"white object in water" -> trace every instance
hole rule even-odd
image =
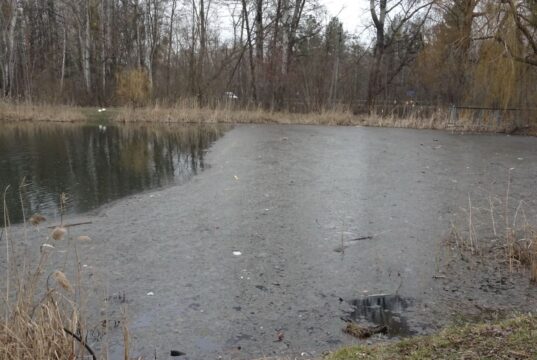
[[[106,111],[106,108],[101,108],[96,111],[100,112],[98,113]]]
[[[154,296],[154,292],[151,291],[147,293],[147,296]]]
[[[239,251],[233,251],[233,255],[235,256],[239,256],[243,254]]]

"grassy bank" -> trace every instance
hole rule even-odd
[[[82,108],[62,105],[45,105],[23,104],[15,104],[4,102],[0,102],[0,121],[29,121],[52,122],[69,122],[86,121],[87,117],[84,113]]]
[[[450,121],[450,116],[447,110],[440,108],[425,115],[414,112],[410,112],[403,117],[392,114],[385,115],[360,113],[355,115],[350,109],[343,108],[304,113],[297,113],[285,111],[272,111],[261,109],[234,109],[224,106],[217,106],[213,108],[201,108],[185,103],[172,107],[162,107],[158,106],[135,109],[129,108],[120,108],[112,120],[124,123],[156,122],[173,123],[252,123],[263,124],[267,123],[282,124],[288,124],[358,126],[450,130],[465,132],[485,132],[510,133],[521,130],[526,133],[537,134],[537,129],[519,129],[510,122],[499,125],[491,119],[477,123],[474,121],[471,113],[463,113],[456,122]]]
[[[448,328],[435,335],[410,338],[399,342],[375,345],[370,346],[366,345],[355,346],[342,349],[328,356],[327,360],[383,359],[531,359],[535,359],[537,355],[537,318],[531,315],[523,315],[492,324],[470,324]]]
[[[408,116],[355,114],[349,109],[344,108],[305,113],[297,113],[285,111],[272,111],[259,108],[241,109],[223,104],[201,108],[190,102],[182,102],[174,106],[154,106],[133,109],[129,107],[110,108],[100,112],[97,108],[56,105],[17,104],[0,102],[0,121],[16,122],[20,121],[51,122],[80,122],[84,121],[95,122],[142,123],[232,123],[236,124],[257,123],[324,125],[361,126],[451,130],[466,132],[486,132],[509,133],[522,130],[528,134],[537,134],[537,129],[529,128],[519,129],[510,122],[499,125],[494,121],[481,121],[476,124],[470,113],[461,115],[458,120],[454,123],[445,109],[440,109],[430,112],[425,116],[410,111]]]

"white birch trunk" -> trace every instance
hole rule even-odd
[[[89,0],[87,0],[85,8],[85,33],[83,45],[83,71],[87,93],[91,95],[91,71],[90,67],[91,53],[91,40],[90,17]]]
[[[152,59],[153,37],[152,35],[153,25],[151,13],[151,1],[147,0],[146,4],[145,21],[145,27],[144,25],[145,33],[145,42],[144,61],[146,68],[148,76],[149,88],[151,95],[153,91],[153,63]],[[156,16],[156,14],[153,15]]]
[[[60,88],[60,94],[64,93],[63,92],[64,84],[65,72],[66,58],[67,38],[67,33],[66,26],[64,23],[63,34],[63,38],[62,59],[61,67]]]
[[[15,31],[19,12],[16,1],[12,1],[12,16],[9,23],[7,43],[7,60],[5,64],[4,91],[7,91],[7,95],[11,96],[13,91],[14,83],[15,52],[14,45]]]
[[[282,23],[283,27],[282,36],[282,64],[281,71],[282,75],[286,75],[288,71],[288,58],[289,60],[288,53],[289,41],[290,41],[289,37],[289,33],[291,24],[290,23],[290,17],[289,0],[282,0],[282,18],[283,22]]]
[[[106,59],[107,51],[107,35],[108,11],[107,13],[108,7],[108,0],[102,0],[101,5],[101,39],[101,86],[102,96],[105,96],[106,88],[106,77],[107,57]]]

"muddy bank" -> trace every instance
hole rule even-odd
[[[468,193],[503,193],[508,169],[514,167],[511,195],[532,202],[536,191],[537,140],[531,138],[500,136],[462,136],[441,132],[373,128],[251,125],[235,127],[213,145],[205,160],[212,166],[185,184],[127,198],[100,210],[98,214],[71,218],[71,222],[89,218],[93,223],[75,228],[72,235],[89,234],[94,241],[80,245],[80,253],[89,275],[108,288],[107,308],[113,318],[120,318],[119,307],[127,304],[133,354],[167,359],[172,349],[186,352],[188,359],[250,359],[255,357],[306,353],[311,355],[359,341],[342,332],[345,317],[373,321],[384,315],[401,329],[395,336],[429,332],[447,323],[455,312],[472,312],[480,308],[535,309],[537,292],[524,276],[511,276],[501,269],[484,264],[476,277],[472,265],[454,262],[448,247],[442,244],[450,229],[450,217],[467,201]],[[121,358],[120,328],[112,329],[110,357]],[[371,294],[381,298],[388,311],[372,310],[365,298]],[[446,278],[433,277],[442,269]]]

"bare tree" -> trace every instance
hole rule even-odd
[[[410,38],[409,46],[413,46],[413,41],[416,41],[423,27],[432,7],[434,1],[410,0],[405,1],[399,0],[370,0],[370,11],[376,36],[371,67],[369,77],[367,100],[368,109],[371,111],[375,98],[411,59],[405,58],[397,64],[392,64],[391,74],[386,73],[384,85],[380,80],[381,68],[386,53],[390,48],[401,31],[410,21],[414,21],[417,26],[414,26]],[[387,37],[387,28],[390,32],[391,37]],[[417,17],[420,19],[415,21]]]
[[[15,32],[20,11],[16,0],[9,0],[2,7],[2,49],[1,53],[2,59],[2,85],[3,95],[8,97],[12,95],[14,86],[15,56]]]

